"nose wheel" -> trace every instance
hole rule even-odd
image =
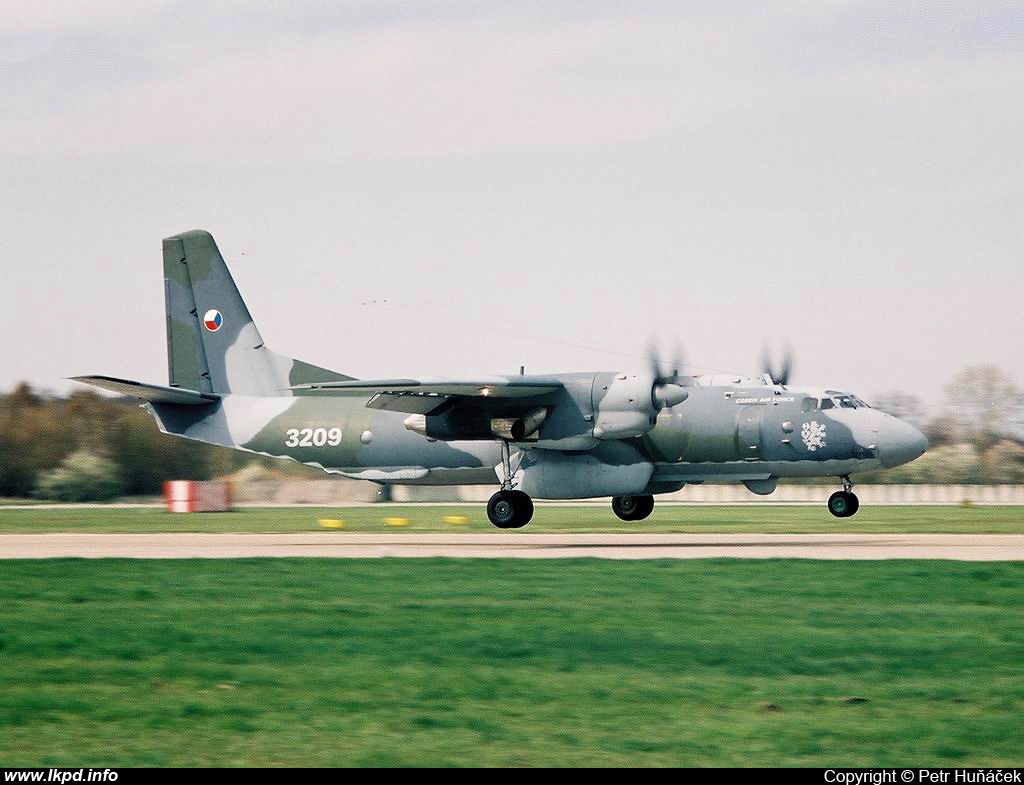
[[[859,510],[859,499],[852,491],[852,484],[848,477],[842,477],[844,490],[835,492],[829,497],[828,504],[828,509],[831,514],[838,518],[845,518],[853,516]]]
[[[646,518],[652,513],[654,506],[654,497],[650,495],[628,495],[613,497],[612,502],[612,508],[617,517],[625,521],[638,521]]]

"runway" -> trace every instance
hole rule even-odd
[[[199,533],[105,534],[69,533],[0,535],[0,559],[83,558],[147,558],[151,559],[288,557],[355,558],[593,558],[616,559],[795,558],[828,560],[935,559],[974,561],[1024,561],[1024,535],[962,534],[617,534],[533,534],[518,532],[479,534],[310,532],[306,533]]]

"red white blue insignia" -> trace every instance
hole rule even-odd
[[[206,329],[211,332],[217,332],[221,327],[223,323],[223,319],[222,315],[218,310],[210,309],[205,314],[203,318],[203,323]]]

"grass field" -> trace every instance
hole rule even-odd
[[[635,523],[622,522],[604,506],[538,506],[533,520],[522,532],[694,532],[822,533],[841,532],[1024,533],[1024,507],[953,507],[943,506],[863,507],[853,519],[834,519],[823,506],[786,506],[764,505],[745,507],[662,506],[647,520]],[[497,530],[488,523],[483,504],[458,506],[428,505],[378,505],[338,508],[281,508],[243,509],[227,514],[169,514],[157,509],[90,508],[86,509],[0,509],[0,534],[57,531],[125,532],[207,531],[212,532],[283,532],[321,530],[318,519],[343,519],[346,531],[387,531],[384,518],[405,518],[410,525],[400,530],[490,533],[514,537],[515,533]],[[467,519],[462,526],[444,522],[449,515]]]
[[[939,562],[835,563],[792,561],[530,562],[490,560],[306,560],[5,562],[0,573],[0,766],[419,764],[726,764],[1018,766],[1024,742],[1024,564]]]

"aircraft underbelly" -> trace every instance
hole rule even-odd
[[[713,463],[694,463],[656,464],[653,479],[657,481],[678,481],[691,482],[714,481],[741,481],[766,479],[770,477],[785,478],[836,476],[876,471],[883,467],[878,459],[867,459],[772,461],[737,461]]]
[[[393,484],[433,486],[462,485],[495,485],[499,482],[495,470],[490,467],[470,467],[429,469],[425,467],[377,467],[373,468],[352,467],[331,471],[350,478]]]

